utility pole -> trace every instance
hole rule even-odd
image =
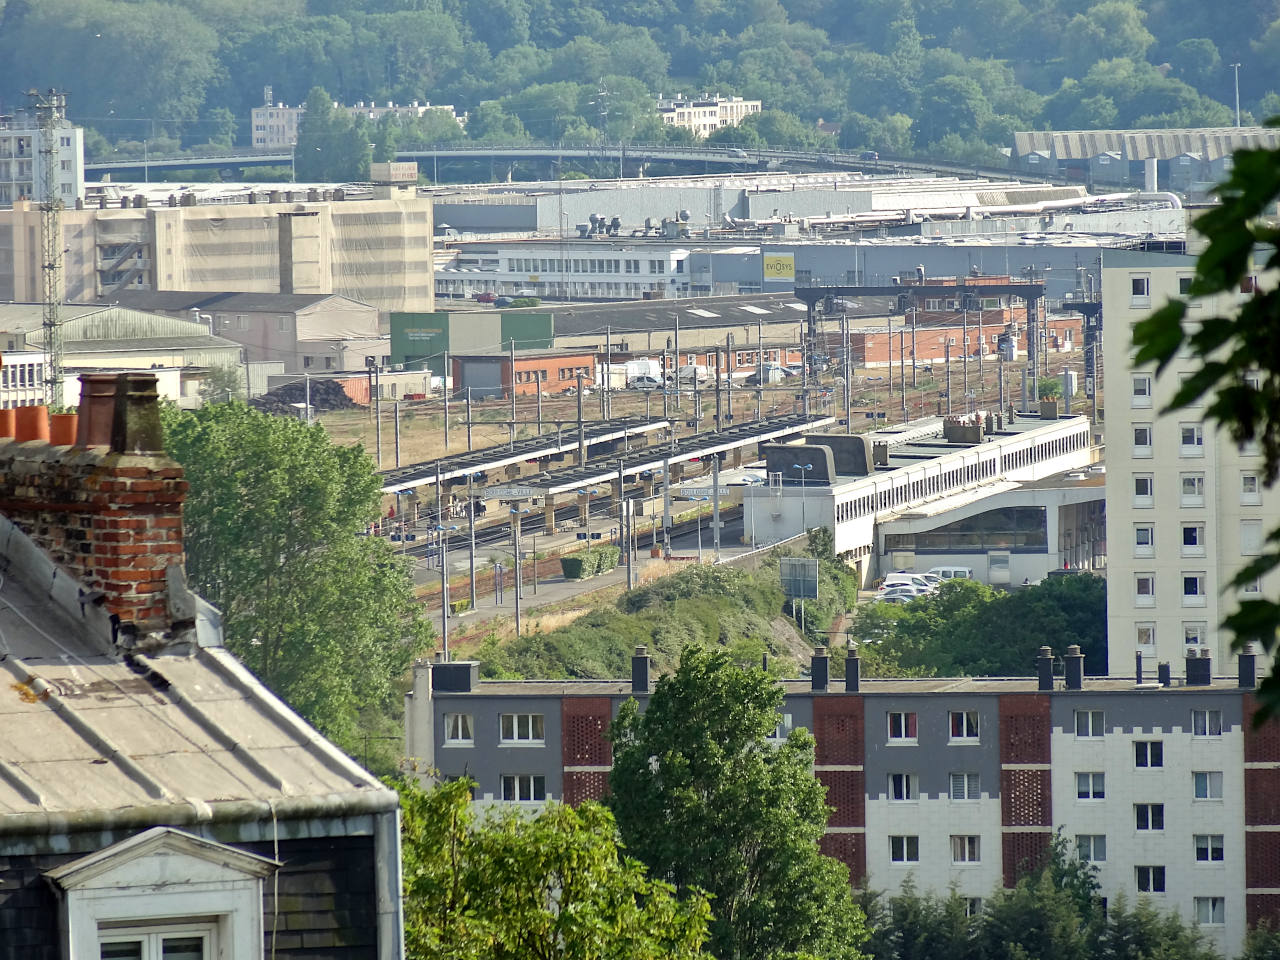
[[[475,502],[473,488],[473,474],[469,473],[467,478],[468,484],[469,557],[470,595],[470,608],[474,611],[477,607],[476,582],[476,551],[475,528]]]
[[[515,340],[513,336],[510,340],[510,391],[511,423],[509,435],[512,447],[516,439],[517,419],[516,388],[515,353]]]
[[[373,406],[375,418],[375,429],[376,459],[378,468],[381,469],[382,463],[382,423],[380,411],[381,392],[380,385],[380,365],[376,360],[373,367],[374,377],[374,389]]]
[[[56,133],[65,117],[66,95],[51,88],[45,94],[30,89],[28,96],[36,113],[41,140],[39,150],[41,166],[41,236],[43,284],[43,327],[46,359],[45,368],[46,402],[55,409],[63,407],[63,348],[59,314],[63,290],[63,241],[61,227],[61,213],[63,204],[59,190]]]
[[[762,408],[763,392],[765,384],[765,355],[763,343],[763,320],[758,317],[757,324],[757,381],[756,404],[756,421],[760,420],[762,416]]]
[[[912,303],[911,342],[911,351],[913,362],[911,385],[912,389],[917,389],[917,375],[918,365],[916,361],[917,352],[918,303],[913,296]],[[905,383],[905,376],[902,381]],[[904,398],[905,396],[905,386],[904,387]]]
[[[444,446],[446,453],[449,449],[449,392],[450,368],[449,351],[445,350],[443,354],[442,381]]]
[[[715,563],[719,563],[721,558],[720,480],[720,460],[718,454],[712,454],[712,484],[713,488],[712,501],[713,555]]]
[[[727,333],[725,351],[726,385],[727,418],[730,425],[734,422],[733,401],[733,377],[736,366],[735,358],[733,357],[734,337],[733,333]],[[722,422],[720,429],[726,428]]]
[[[851,387],[852,371],[848,315],[842,311],[841,318],[842,358],[842,368],[844,384],[844,405],[846,428],[846,434],[852,434],[851,405],[852,391]]]
[[[393,435],[394,439],[394,457],[395,467],[399,468],[401,464],[400,427],[400,408],[401,402],[397,399],[393,403],[394,421]]]
[[[678,410],[681,405],[681,360],[679,339],[680,329],[680,325],[679,314],[676,312],[674,320],[674,351],[675,355],[674,366],[674,374],[676,391],[675,404]]]
[[[585,435],[585,431],[583,407],[583,376],[580,372],[576,375],[577,391],[576,389],[577,412],[578,442],[578,466],[585,466],[587,458],[587,445]]]
[[[611,418],[611,400],[610,391],[612,383],[612,369],[611,356],[612,352],[611,337],[611,326],[606,325],[606,344],[603,381],[602,388],[602,401],[603,419],[607,421]]]
[[[471,388],[469,385],[466,389],[466,414],[467,446],[468,452],[473,452],[473,432],[472,399]]]
[[[950,337],[944,337],[944,354],[946,393],[947,399],[946,412],[949,416],[952,412],[952,371],[950,365]]]
[[[671,512],[670,475],[671,462],[669,457],[664,457],[663,468],[663,529],[664,559],[670,559],[672,517]]]
[[[313,422],[310,388],[310,377],[309,373],[304,373],[304,389],[305,393],[304,400],[305,404],[306,422],[310,426]]]
[[[1235,125],[1238,129],[1241,125],[1241,116],[1239,90],[1239,71],[1241,63],[1237,62],[1230,65],[1233,69],[1234,73],[1235,101]]]

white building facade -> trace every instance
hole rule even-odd
[[[11,117],[0,117],[0,208],[9,207],[17,200],[29,199],[37,201],[42,200],[44,159],[41,150],[43,136],[35,116],[21,113]],[[84,153],[83,130],[64,121],[54,129],[53,159],[58,194],[64,205],[71,206],[84,197]]]
[[[717,95],[694,98],[659,98],[657,105],[658,113],[664,124],[691,130],[701,136],[706,136],[723,127],[739,125],[745,118],[762,111],[762,102],[758,100],[745,100],[740,97],[721,97]]]
[[[1244,598],[1274,596],[1280,587],[1280,572],[1274,572],[1240,590],[1228,586],[1236,573],[1262,551],[1264,538],[1280,516],[1280,494],[1264,487],[1262,451],[1254,444],[1241,445],[1203,419],[1204,404],[1168,413],[1163,412],[1184,379],[1200,369],[1199,361],[1180,353],[1159,377],[1153,366],[1134,366],[1131,328],[1172,297],[1186,292],[1195,269],[1194,256],[1107,250],[1103,261],[1104,368],[1107,372],[1107,481],[1109,658],[1112,671],[1129,669],[1136,652],[1163,662],[1180,660],[1189,651],[1205,651],[1224,666],[1232,663],[1231,634],[1219,626]],[[1202,316],[1230,315],[1243,294],[1231,294],[1190,310],[1190,323]]]

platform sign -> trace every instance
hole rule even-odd
[[[531,486],[496,486],[485,488],[483,496],[488,499],[526,499],[540,495],[539,489]]]
[[[791,599],[818,599],[818,579],[819,561],[815,558],[802,558],[780,558],[780,580],[785,596]]]

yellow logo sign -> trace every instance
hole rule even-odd
[[[785,280],[794,281],[795,277],[794,254],[767,254],[763,256],[763,275],[765,280]]]

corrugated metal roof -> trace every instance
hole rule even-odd
[[[1212,162],[1241,148],[1256,147],[1274,148],[1280,145],[1280,129],[1265,127],[1229,127],[1225,128],[1182,128],[1135,130],[1028,131],[1014,133],[1014,154],[1020,156],[1046,151],[1056,160],[1087,160],[1105,153],[1114,153],[1126,160],[1138,161],[1149,159],[1165,160],[1185,154],[1197,154]]]

